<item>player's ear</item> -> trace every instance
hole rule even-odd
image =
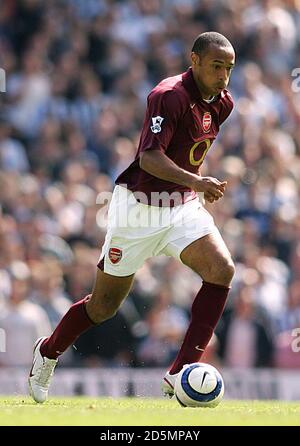
[[[200,62],[200,57],[197,53],[193,52],[191,54],[191,58],[192,62],[194,65],[198,65]]]

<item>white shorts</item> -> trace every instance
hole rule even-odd
[[[151,257],[161,255],[172,256],[181,261],[180,255],[184,248],[196,240],[206,235],[217,231],[213,218],[205,208],[199,198],[171,208],[165,207],[149,206],[138,202],[131,191],[123,187],[117,185],[114,190],[108,212],[108,221],[107,232],[98,265],[106,273],[116,276],[128,276],[134,274],[143,264],[145,260]]]

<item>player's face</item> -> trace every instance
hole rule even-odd
[[[214,96],[220,93],[228,85],[230,77],[235,61],[235,54],[233,48],[213,46],[202,56],[192,52],[192,63],[194,76],[200,90],[204,98],[205,99],[211,96]]]

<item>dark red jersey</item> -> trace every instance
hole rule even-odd
[[[185,73],[165,79],[156,86],[150,93],[148,97],[146,114],[138,149],[135,159],[132,163],[117,179],[116,184],[124,185],[133,192],[143,192],[147,197],[147,204],[157,205],[151,198],[151,194],[165,192],[179,192],[182,197],[184,203],[196,197],[196,193],[187,187],[160,179],[139,168],[139,155],[146,150],[161,150],[180,167],[190,172],[197,174],[206,154],[219,131],[220,125],[224,122],[231,112],[233,107],[233,101],[229,92],[225,88],[211,103],[203,100],[193,77],[192,69],[190,67]]]

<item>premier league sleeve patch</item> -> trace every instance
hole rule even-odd
[[[157,133],[161,132],[161,127],[162,121],[165,119],[160,116],[155,116],[157,117],[152,117],[152,126],[150,127],[152,132],[156,134]]]

